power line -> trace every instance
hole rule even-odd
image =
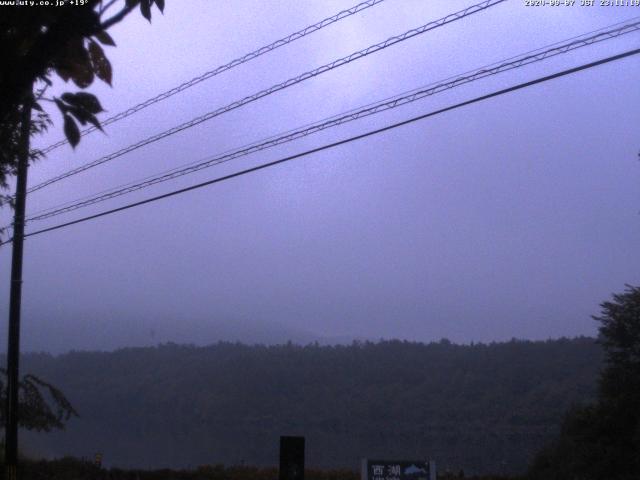
[[[448,15],[440,19],[410,30],[400,35],[391,37],[384,41],[373,45],[344,57],[270,87],[255,94],[251,95],[165,131],[147,138],[82,166],[71,170],[31,187],[27,192],[30,193],[109,161],[154,142],[197,125],[262,98],[349,63],[421,34],[487,9],[507,0],[484,0],[484,1]]]
[[[161,174],[149,177],[136,183],[134,182],[72,202],[67,202],[60,206],[50,208],[27,218],[28,222],[46,219],[130,193],[204,169],[304,137],[320,131],[411,103],[423,98],[490,76],[534,63],[590,45],[640,30],[640,21],[634,22],[587,37],[583,36],[577,40],[556,43],[554,48],[542,49],[515,57],[511,60],[493,64],[422,88],[381,101],[359,109],[290,131],[230,152],[219,155],[182,168],[175,168]]]
[[[537,48],[482,67],[481,70],[488,70],[505,63],[527,56],[540,53],[547,49],[551,49],[573,41],[589,41],[592,37],[586,37],[595,33],[594,37],[611,34],[613,38],[636,30],[638,25],[627,23],[639,20],[640,16],[636,16],[610,25],[589,31],[573,37]],[[304,128],[310,127],[342,116],[356,112],[365,108],[395,99],[401,96],[417,92],[420,90],[438,84],[434,82],[427,86],[423,86],[380,100],[363,105],[323,119],[318,122],[312,122],[244,145],[221,152],[218,157],[271,140]],[[170,173],[177,172],[191,166],[205,162],[210,162],[208,158],[194,161],[136,180],[105,189],[99,192],[61,203],[56,205],[38,210],[31,214],[34,216],[89,199],[149,180]],[[476,68],[457,75],[448,77],[438,83],[442,83],[478,72]],[[620,26],[619,31],[613,30],[605,31]],[[633,30],[626,31],[626,27],[633,27]],[[607,40],[610,38],[602,38],[601,40]],[[591,43],[595,43],[600,40],[595,40]],[[3,228],[10,228],[9,225]]]
[[[36,231],[26,234],[25,237],[33,236],[67,227],[157,201],[228,180],[271,167],[299,158],[326,150],[387,131],[434,116],[469,105],[558,78],[628,57],[639,54],[640,48],[629,51],[575,67],[500,90],[418,116],[355,136],[328,144],[274,161],[237,172],[184,188],[119,207]],[[11,239],[0,244],[1,245],[11,242]]]
[[[320,21],[269,44],[204,73],[171,89],[161,93],[102,121],[101,126],[109,125],[132,115],[150,106],[173,96],[187,89],[233,68],[255,59],[280,47],[284,46],[341,20],[383,2],[385,0],[368,0]],[[68,143],[65,138],[43,149],[41,153],[46,154]],[[92,126],[81,130],[81,137],[99,129]]]

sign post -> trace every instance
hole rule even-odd
[[[304,480],[304,472],[305,438],[297,436],[280,436],[280,461],[279,480]]]

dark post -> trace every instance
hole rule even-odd
[[[6,480],[16,480],[17,473],[18,413],[18,397],[20,341],[20,325],[24,224],[25,216],[27,176],[29,155],[29,141],[31,121],[31,96],[29,91],[22,108],[19,154],[16,178],[16,190],[12,250],[8,340],[7,363],[7,389],[5,431],[5,452]]]
[[[280,461],[279,480],[304,480],[304,465],[305,437],[285,436],[280,436]]]

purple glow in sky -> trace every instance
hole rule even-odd
[[[215,342],[226,328],[227,338],[254,341],[256,330],[301,338],[402,338],[425,341],[446,337],[457,342],[595,335],[598,304],[628,284],[640,284],[640,129],[640,58],[635,56],[450,112],[353,143],[166,200],[28,239],[25,245],[22,349],[29,350],[105,349],[170,341],[204,344]],[[182,165],[421,86],[640,15],[640,7],[534,7],[512,0],[402,43],[275,94],[30,195],[26,207],[33,212]],[[172,0],[150,25],[137,13],[111,30],[118,47],[107,51],[114,67],[114,87],[91,86],[111,115],[351,5],[350,1],[218,1]],[[255,92],[474,3],[469,1],[386,0],[381,4],[205,82],[87,137],[74,152],[67,145],[30,169],[30,186]],[[92,207],[27,226],[34,230],[183,187],[328,143],[544,75],[638,47],[637,32],[471,84]],[[0,248],[3,276],[0,304],[7,319],[10,247]],[[53,112],[55,127],[36,143],[42,147],[62,138],[58,114]],[[0,330],[0,345],[6,345],[6,326]]]

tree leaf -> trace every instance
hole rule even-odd
[[[72,75],[72,79],[75,84],[80,88],[86,88],[92,84],[94,79],[94,74],[92,70],[83,66],[78,66],[78,68],[73,71]]]
[[[96,73],[100,79],[112,87],[112,68],[109,60],[105,57],[103,62]]]
[[[95,127],[101,131],[104,132],[104,131],[99,121],[95,116],[96,115],[89,115],[87,119],[88,123],[89,122]]]
[[[163,13],[164,11],[165,4],[165,0],[155,0],[155,2],[159,10]]]
[[[64,53],[62,64],[69,70],[71,78],[78,87],[82,88],[86,88],[93,82],[94,76],[93,68],[89,53],[85,48],[83,38],[80,36],[74,38],[68,43]]]
[[[99,101],[95,95],[85,92],[77,92],[74,96],[74,100],[75,104],[83,107],[87,111],[92,114],[100,113],[100,112],[104,111]]]
[[[73,119],[70,115],[64,115],[64,129],[65,135],[67,139],[73,148],[77,146],[80,140],[80,133],[77,125]]]
[[[93,67],[93,69],[98,77],[99,78],[110,85],[112,81],[112,67],[103,50],[96,42],[91,41],[89,44],[89,54]]]
[[[60,98],[64,101],[70,104],[75,104],[75,95],[71,93],[67,92],[66,92],[62,94]]]
[[[103,50],[98,43],[93,41],[89,41],[89,56],[95,70],[97,65],[106,58]]]
[[[55,70],[59,77],[62,78],[66,83],[71,78],[71,74],[69,70],[63,67],[59,66],[58,65],[55,69]]]
[[[73,115],[80,123],[80,124],[84,126],[88,121],[88,119],[91,114],[82,108],[80,107],[72,107],[69,109],[69,113]]]
[[[98,32],[95,36],[103,45],[116,46],[115,42],[109,34],[105,31]]]
[[[140,5],[140,10],[143,16],[150,22],[151,22],[151,16],[150,1],[152,0],[141,0]]]

